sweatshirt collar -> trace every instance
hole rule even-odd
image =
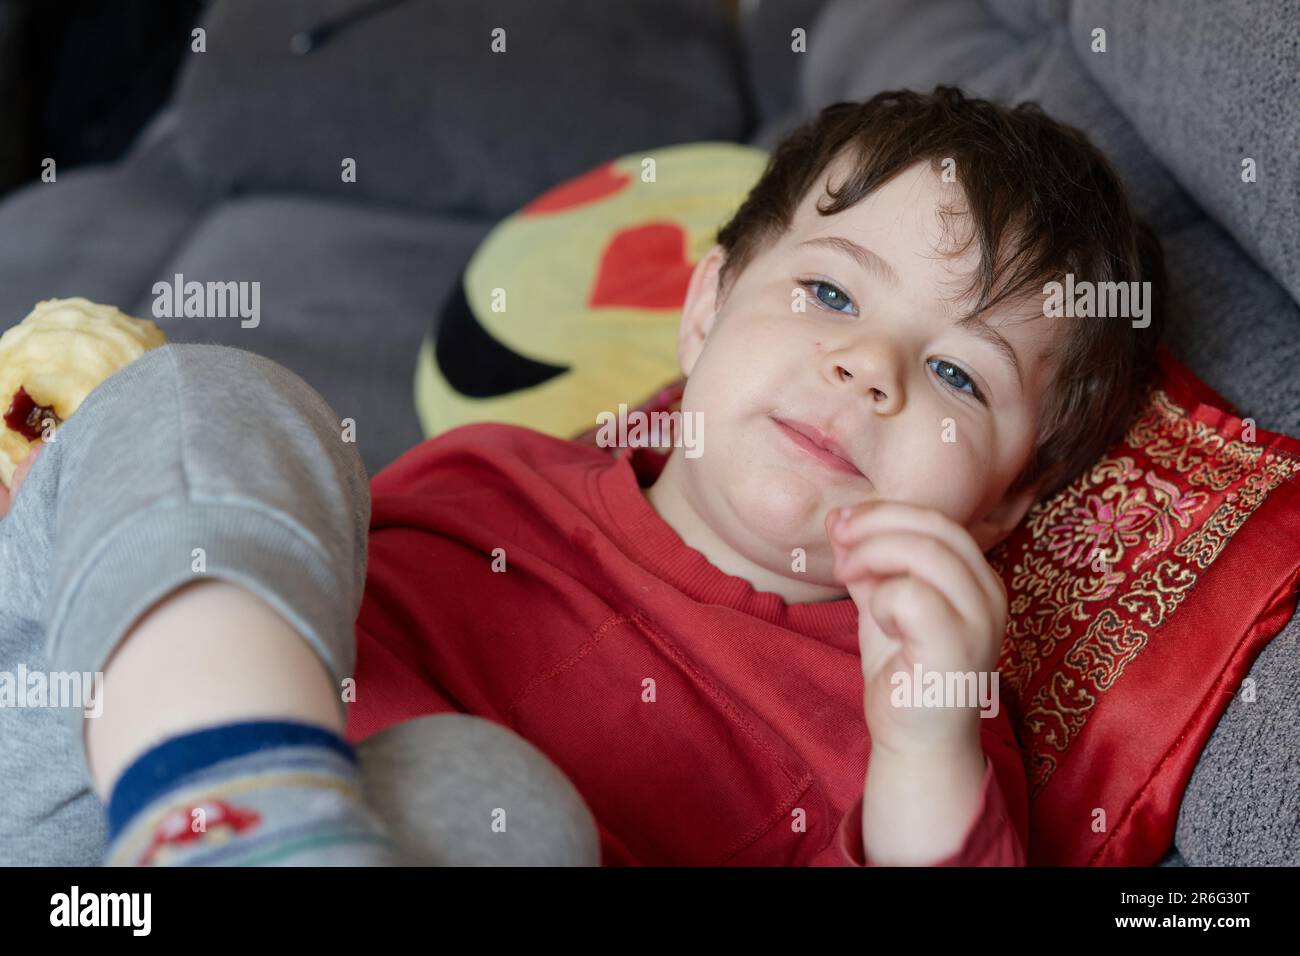
[[[851,598],[822,602],[788,603],[778,593],[756,590],[748,581],[718,569],[701,552],[687,545],[654,509],[642,490],[656,479],[663,463],[663,454],[647,448],[617,449],[611,462],[593,472],[594,494],[601,504],[607,529],[619,541],[624,551],[638,556],[641,565],[656,576],[700,603],[722,605],[778,626],[823,639],[857,653],[858,612]]]

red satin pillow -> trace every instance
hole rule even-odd
[[[1264,645],[1281,631],[1295,610],[1300,571],[1300,440],[1248,428],[1222,399],[1162,348],[1158,382],[1122,442],[1060,494],[1035,506],[1009,538],[988,555],[1008,586],[1010,617],[1001,663],[1003,695],[1024,748],[1030,791],[1029,863],[1041,865],[1154,865],[1172,844],[1182,794],[1209,736]]]
[[[1226,402],[1161,347],[1158,379],[1122,442],[1062,492],[1034,507],[1011,535],[987,556],[1007,584],[1010,610],[1007,637],[1000,660],[1002,696],[1023,747],[1030,791],[1029,865],[1155,865],[1172,845],[1182,794],[1209,736],[1264,645],[1282,630],[1296,608],[1300,569],[1300,439],[1248,428]],[[644,411],[673,410],[682,396],[679,381],[639,406]],[[595,429],[579,438],[594,445]]]

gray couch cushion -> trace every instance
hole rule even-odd
[[[1300,306],[1260,268],[1245,256],[1238,245],[1215,224],[1203,219],[1183,229],[1161,236],[1170,278],[1172,321],[1167,335],[1172,349],[1206,382],[1264,429],[1300,436],[1300,377],[1294,373],[1300,366]]]
[[[833,101],[863,99],[889,88],[930,89],[943,77],[967,79],[989,66],[1019,53],[1019,41],[978,2],[970,0],[931,0],[922,4],[911,0],[883,0],[879,3],[863,4],[835,0],[826,7],[815,26],[801,84],[805,111],[810,114]]]
[[[1187,862],[1199,866],[1281,865],[1300,866],[1300,723],[1300,619],[1296,617],[1262,651],[1248,674],[1254,684],[1254,700],[1249,700],[1237,692],[1206,745],[1185,792],[1178,819],[1175,842]]]
[[[289,52],[290,37],[361,5],[360,0],[216,0],[205,20],[207,53],[191,55],[176,92],[179,152],[196,177],[233,191],[268,189],[389,202],[433,211],[505,216],[554,184],[620,154],[686,141],[741,138],[751,125],[737,41],[717,4],[685,0],[620,0],[615,4],[567,0],[542,4],[527,0],[414,0],[355,23],[305,57]],[[341,162],[346,156],[357,160],[357,182],[341,182]],[[491,30],[506,28],[507,53],[491,52]]]
[[[758,122],[764,123],[796,107],[799,98],[797,86],[800,80],[799,62],[808,53],[792,51],[792,30],[801,28],[808,34],[827,0],[759,0],[740,6],[740,26],[747,80],[753,94]]]
[[[1288,0],[1076,0],[1071,13],[1071,35],[1081,61],[1154,152],[1211,215],[1300,302],[1300,7]],[[1107,28],[1107,53],[1091,53],[1088,46],[1092,27]],[[1246,156],[1255,159],[1257,181],[1243,183],[1241,162]]]
[[[1068,15],[1070,0],[985,0],[986,6],[1001,22],[1004,27],[1017,36],[1030,36],[1040,31],[1043,27],[1064,21]]]
[[[213,342],[250,350],[275,360],[309,380],[341,418],[354,419],[356,444],[371,475],[423,438],[412,398],[415,356],[433,310],[459,279],[462,266],[492,224],[488,221],[439,218],[378,206],[300,196],[263,194],[221,204],[199,222],[174,254],[157,264],[148,283],[123,305],[146,317],[151,315],[153,281],[170,281],[177,272],[190,281],[259,281],[261,318],[257,327],[244,327],[238,318],[185,318],[156,320],[172,341]]]
[[[0,329],[17,323],[42,299],[81,296],[128,309],[199,218],[208,201],[173,170],[170,175],[156,163],[83,168],[60,171],[54,183],[33,182],[10,195],[0,207]]]

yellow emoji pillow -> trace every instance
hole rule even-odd
[[[677,329],[691,271],[762,173],[768,154],[749,146],[720,142],[681,145],[623,156],[552,189],[497,225],[478,247],[423,344],[416,369],[416,406],[427,437],[470,422],[495,421],[522,425],[565,438],[591,428],[598,412],[642,399],[680,376],[676,355]]]

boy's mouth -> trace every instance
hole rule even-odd
[[[771,419],[781,432],[795,445],[831,470],[863,477],[866,477],[854,464],[843,447],[830,436],[815,426],[794,420],[785,419],[771,414]]]

